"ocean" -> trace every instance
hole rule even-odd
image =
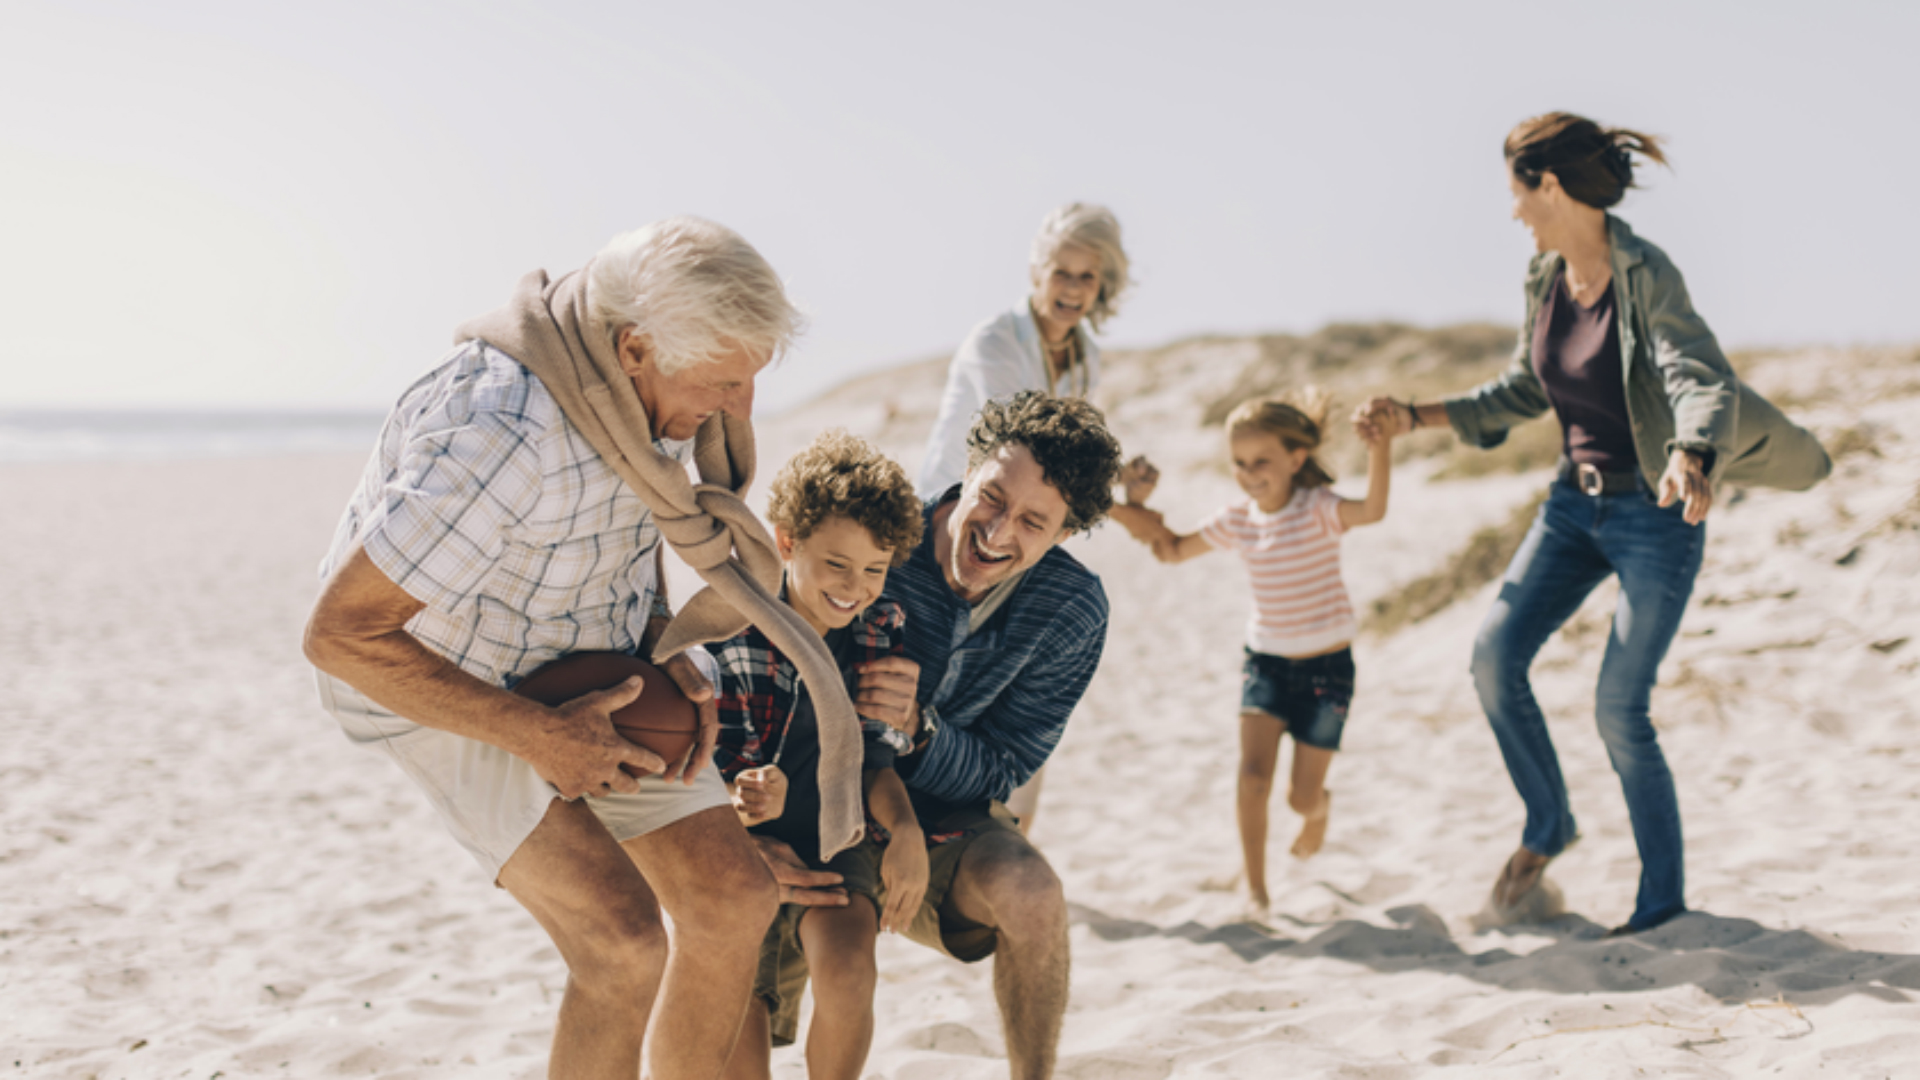
[[[46,410],[0,410],[0,463],[94,460],[148,460],[332,452],[370,453],[385,416],[379,411],[200,410],[182,409],[119,410]]]

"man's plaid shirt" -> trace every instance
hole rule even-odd
[[[723,777],[730,781],[741,771],[769,764],[779,750],[801,688],[797,669],[755,625],[741,634],[709,648],[719,662],[720,678],[716,702],[720,729],[713,757]],[[904,610],[892,600],[882,599],[864,610],[848,625],[850,654],[843,671],[857,664],[904,653]],[[904,737],[885,723],[862,718],[868,768],[890,767],[894,752],[907,746]]]
[[[537,377],[508,355],[476,340],[460,346],[405,392],[390,415],[320,571],[325,578],[358,541],[382,573],[426,607],[408,624],[409,631],[436,652],[488,683],[505,686],[560,655],[583,650],[634,651],[644,633],[656,580],[655,552],[660,539],[648,507],[581,436]],[[662,452],[685,461],[692,441],[655,440]]]

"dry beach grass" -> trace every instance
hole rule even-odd
[[[1386,613],[1357,647],[1361,689],[1332,785],[1341,795],[1325,852],[1306,864],[1274,854],[1272,926],[1234,922],[1233,721],[1245,580],[1226,556],[1163,569],[1113,528],[1072,544],[1104,578],[1115,617],[1104,663],[1052,767],[1036,839],[1062,872],[1073,907],[1074,980],[1060,1073],[1081,1079],[1246,1076],[1920,1076],[1920,929],[1911,902],[1920,873],[1920,711],[1920,443],[1909,433],[1920,387],[1913,350],[1796,350],[1741,358],[1748,377],[1830,441],[1836,475],[1813,493],[1726,492],[1711,520],[1707,562],[1654,703],[1680,786],[1694,913],[1634,939],[1597,940],[1629,910],[1637,866],[1619,794],[1589,719],[1606,589],[1544,651],[1537,674],[1586,839],[1550,871],[1571,913],[1544,924],[1479,930],[1472,921],[1522,817],[1464,673],[1467,646],[1490,589],[1459,569],[1516,515],[1545,483],[1535,456],[1477,471],[1439,433],[1406,444],[1388,521],[1347,540],[1347,581],[1361,607]],[[319,711],[296,643],[317,563],[361,461],[327,455],[170,463],[1,466],[0,636],[0,1077],[539,1077],[565,969],[530,919],[480,877],[395,769],[348,746]],[[1237,394],[1309,375],[1350,400],[1373,389],[1423,393],[1467,385],[1505,358],[1505,330],[1332,327],[1322,339],[1207,339],[1112,356],[1102,400],[1126,446],[1160,461],[1169,520],[1187,526],[1232,494],[1209,418]],[[885,940],[871,1076],[919,1080],[1005,1075],[988,973]],[[939,361],[872,375],[760,426],[767,469],[824,426],[847,426],[913,464],[938,398]],[[779,1052],[776,1075],[804,1075],[797,1052]],[[1357,476],[1350,441],[1333,458]]]

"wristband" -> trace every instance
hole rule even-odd
[[[1410,419],[1410,431],[1421,426],[1421,422],[1415,405],[1410,397],[1404,404]]]
[[[912,750],[917,753],[924,749],[939,726],[936,717],[936,712],[930,704],[921,708],[919,730],[913,738],[912,743]]]
[[[658,618],[663,618],[671,621],[674,614],[663,595],[656,591],[652,594],[649,619]]]

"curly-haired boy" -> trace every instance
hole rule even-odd
[[[769,1076],[769,1046],[796,1040],[800,996],[812,975],[816,1005],[806,1048],[811,1076],[858,1076],[871,1040],[877,930],[900,927],[917,909],[928,878],[928,854],[905,788],[891,767],[895,752],[910,747],[904,735],[879,721],[863,718],[869,837],[824,864],[818,850],[818,733],[810,701],[795,667],[756,627],[715,647],[721,670],[718,703],[721,731],[715,755],[742,821],[763,845],[786,844],[808,867],[841,875],[845,906],[785,903],[763,941],[754,997],[727,1076]],[[903,470],[867,443],[842,431],[829,431],[788,462],[772,482],[768,514],[784,564],[781,598],[822,637],[853,688],[860,663],[903,653],[905,616],[899,603],[880,599],[889,569],[909,557],[922,536],[922,509]]]

